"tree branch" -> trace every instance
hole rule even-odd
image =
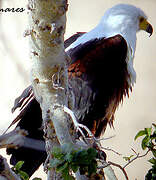
[[[12,148],[10,147],[14,148],[22,144],[23,142],[23,138],[25,138],[25,137],[27,133],[27,132],[18,128],[16,128],[16,129],[6,134],[1,135],[0,138],[0,148]]]
[[[136,153],[132,148],[133,152],[135,152],[136,156],[127,162],[123,167],[124,170],[130,163],[131,163],[135,160],[139,158],[145,157],[150,151],[150,148],[145,154],[141,155],[139,154],[141,153]]]
[[[113,162],[109,161],[108,163],[111,165],[118,167],[123,173],[126,179],[127,180],[129,180],[128,176],[124,168],[118,164],[117,164]]]
[[[12,171],[7,163],[6,159],[4,158],[0,155],[0,179],[3,180],[21,180],[18,175],[17,175]]]

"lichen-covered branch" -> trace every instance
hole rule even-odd
[[[18,128],[16,128],[16,129],[6,134],[1,135],[0,138],[0,149],[3,148],[10,148],[10,147],[14,148],[21,145],[23,142],[24,140],[22,139],[26,137],[24,136],[28,133],[27,132]]]

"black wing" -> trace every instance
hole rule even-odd
[[[74,110],[79,122],[87,126],[92,132],[98,138],[105,130],[108,123],[113,126],[114,114],[116,109],[123,98],[123,96],[127,95],[130,87],[128,82],[129,74],[127,70],[127,64],[126,60],[127,52],[127,44],[123,37],[117,34],[116,36],[108,38],[93,39],[83,44],[81,44],[72,49],[69,49],[68,54],[71,58],[72,62],[68,69],[69,75],[69,82],[74,95],[75,95],[75,108]]]

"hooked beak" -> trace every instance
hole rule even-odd
[[[143,30],[150,34],[150,36],[151,36],[153,32],[153,28],[151,24],[145,19],[144,18],[141,22],[140,20],[139,28],[140,26],[140,30]]]

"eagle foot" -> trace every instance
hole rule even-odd
[[[69,107],[64,106],[64,111],[68,114],[69,114],[72,120],[76,130],[79,131],[86,143],[88,144],[87,139],[92,140],[95,142],[96,141],[97,142],[98,141],[93,134],[89,129],[88,127],[80,123],[78,123],[78,122],[75,115],[73,111],[68,108]],[[83,131],[84,130],[85,130],[87,134],[86,136]]]

